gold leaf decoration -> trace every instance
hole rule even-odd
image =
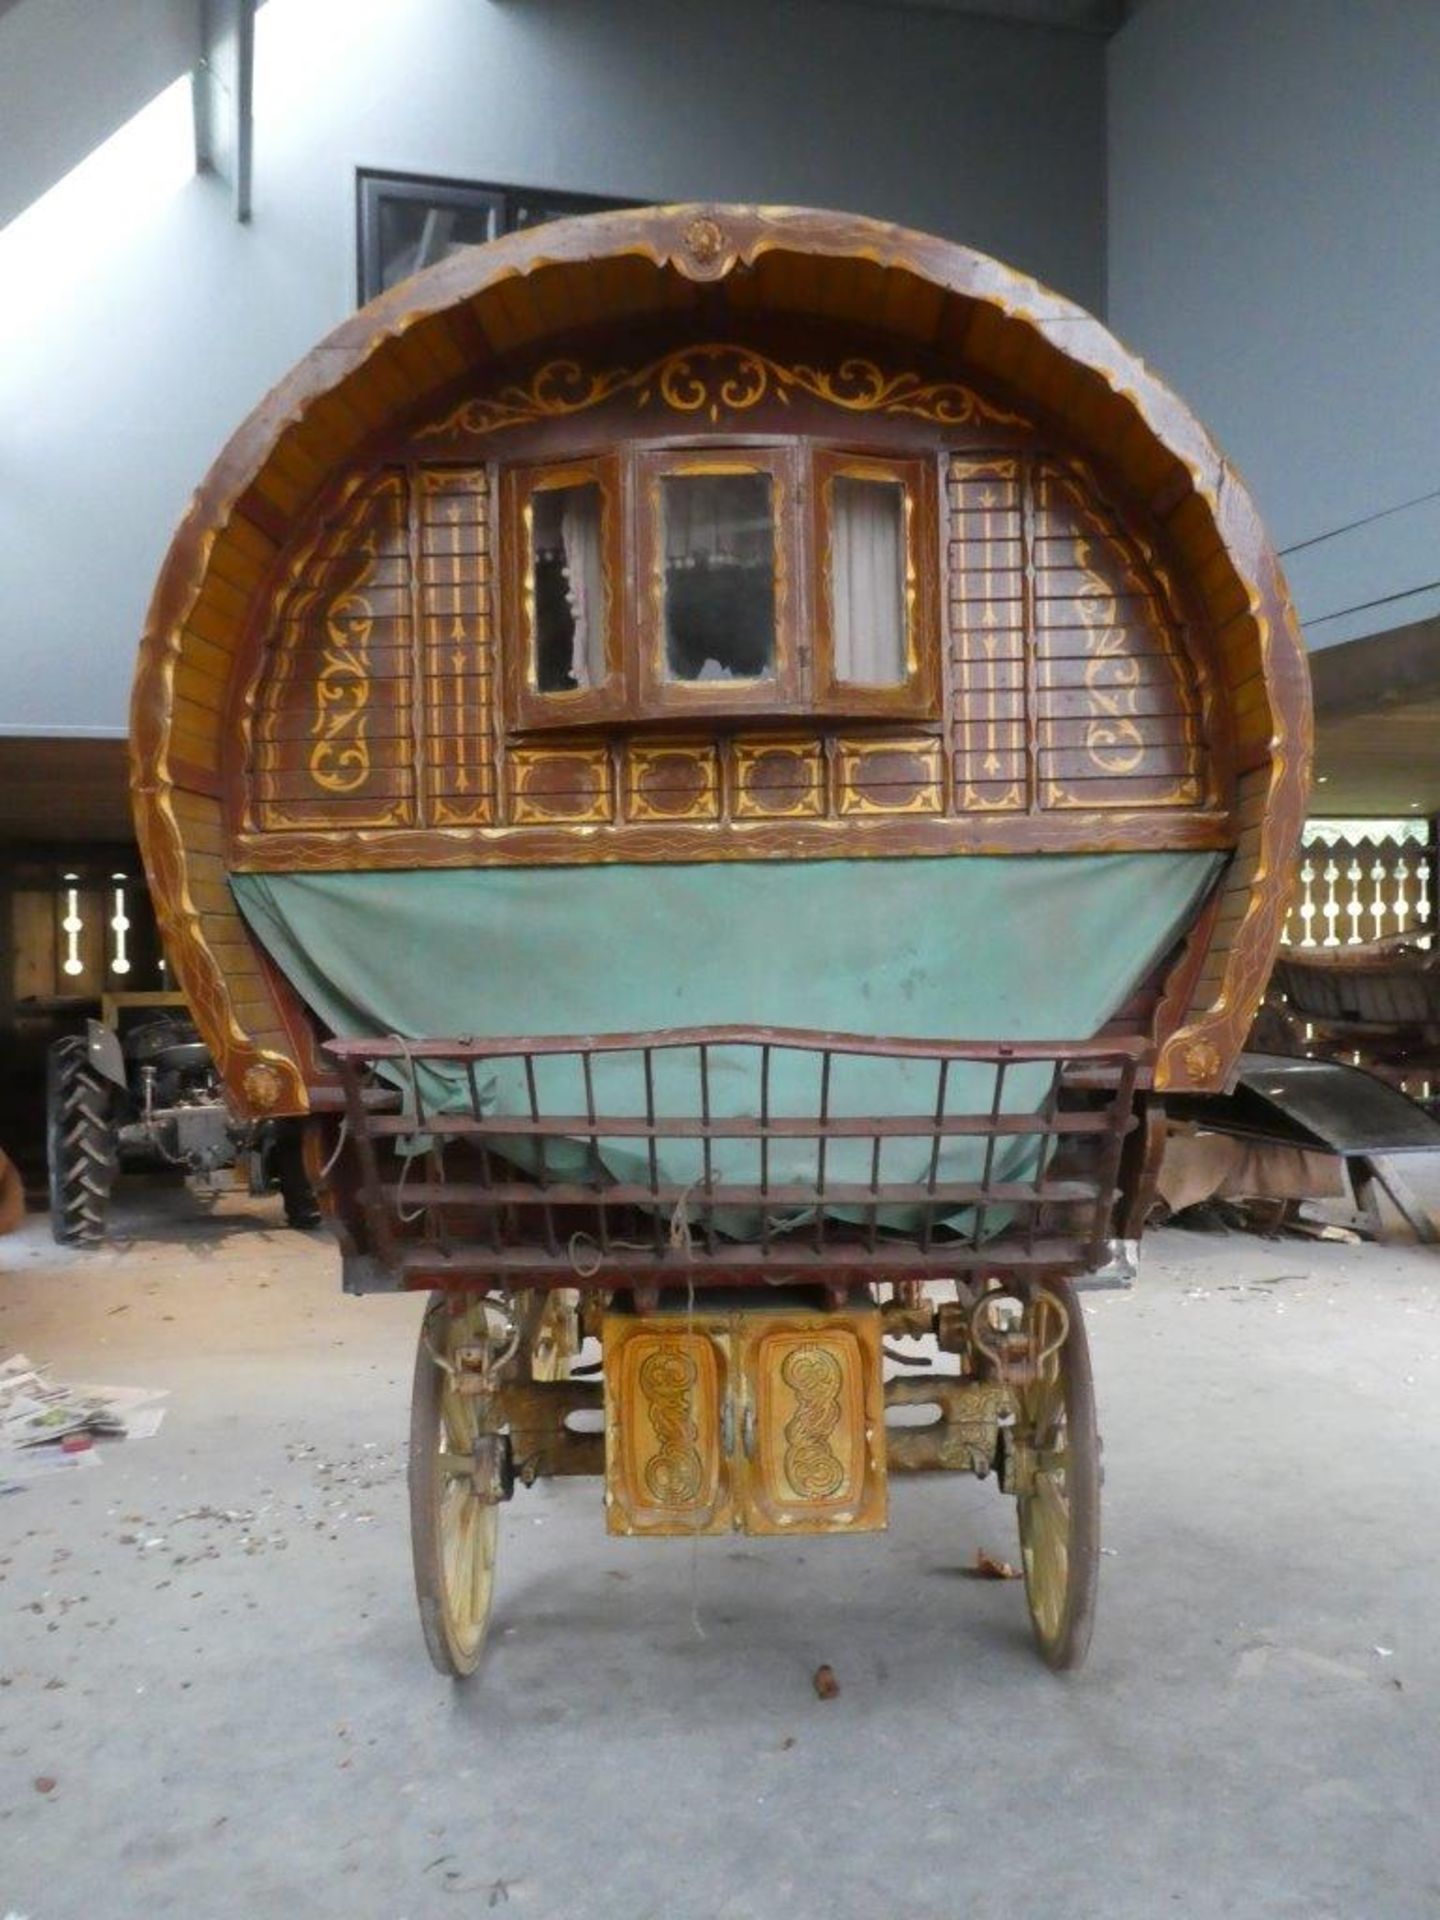
[[[526,384],[509,384],[493,394],[467,398],[442,419],[419,430],[416,439],[456,439],[588,411],[621,393],[633,393],[638,408],[657,403],[676,413],[705,416],[716,424],[722,416],[747,412],[769,397],[784,403],[797,391],[849,413],[911,416],[951,427],[978,423],[1022,427],[1025,419],[992,405],[963,383],[927,379],[912,371],[888,372],[869,359],[850,355],[833,368],[801,363],[786,365],[757,350],[717,341],[676,349],[638,369],[615,368],[589,373],[572,357],[546,362]]]

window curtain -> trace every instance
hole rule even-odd
[[[903,491],[897,484],[854,479],[843,475],[833,479],[831,495],[831,591],[834,631],[835,675],[839,682],[857,685],[896,685],[906,678],[904,610]]]
[[[588,689],[604,684],[608,674],[605,627],[605,600],[600,503],[593,488],[565,488],[561,516],[561,540],[564,557],[567,599],[573,620],[571,674],[576,689]]]

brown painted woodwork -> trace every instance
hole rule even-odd
[[[633,477],[634,551],[634,679],[628,702],[631,713],[640,718],[704,720],[748,712],[791,714],[807,707],[800,654],[804,614],[798,564],[798,465],[793,448],[718,445],[687,450],[641,453]],[[661,497],[666,479],[694,477],[754,476],[768,479],[773,520],[774,646],[773,669],[762,678],[727,681],[680,681],[665,673],[663,519]]]
[[[1304,802],[1311,734],[1305,661],[1277,563],[1246,493],[1182,404],[1086,314],[995,262],[947,243],[867,221],[791,211],[686,208],[592,216],[469,250],[388,294],[335,331],[242,425],[202,486],[166,560],[147,622],[131,718],[137,820],[170,956],[239,1104],[250,1112],[304,1109],[310,1027],[289,991],[258,958],[228,899],[230,869],[1022,852],[1207,845],[1234,849],[1206,946],[1139,1018],[1158,1041],[1157,1085],[1215,1087],[1228,1073],[1268,974]],[[612,583],[634,614],[617,634],[623,660],[645,666],[639,473],[670,461],[722,457],[778,463],[792,503],[782,673],[765,697],[627,684],[624,711],[529,705],[524,678],[523,596],[514,590],[524,471],[575,462],[615,466],[629,550]],[[824,476],[848,461],[915,475],[916,680],[902,689],[837,690],[826,679]]]
[[[900,458],[882,452],[847,453],[821,447],[810,462],[811,518],[810,522],[812,619],[814,661],[811,705],[817,713],[934,718],[940,711],[942,646],[939,628],[939,516],[935,462]],[[894,686],[844,684],[835,664],[835,613],[830,575],[834,523],[833,490],[836,479],[893,481],[904,489],[903,547],[906,672],[902,683]]]
[[[503,589],[504,654],[509,724],[527,729],[574,725],[624,716],[627,709],[626,663],[622,646],[627,614],[625,520],[619,463],[613,456],[596,456],[531,466],[508,467],[503,475]],[[601,538],[605,576],[606,679],[597,687],[554,693],[541,693],[536,685],[534,619],[530,575],[533,553],[533,515],[536,496],[547,489],[586,483],[597,486],[601,499]]]

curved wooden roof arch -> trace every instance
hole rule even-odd
[[[226,880],[238,852],[223,794],[229,740],[243,722],[241,685],[252,681],[257,611],[315,503],[389,434],[463,393],[501,384],[507,368],[592,330],[670,325],[681,338],[738,339],[757,317],[906,345],[980,390],[1017,397],[1099,467],[1157,530],[1204,629],[1196,640],[1219,705],[1204,723],[1225,745],[1225,790],[1209,843],[1235,850],[1224,882],[1197,927],[1191,964],[1173,973],[1161,1019],[1157,1087],[1213,1089],[1228,1075],[1267,979],[1287,905],[1288,878],[1307,798],[1312,729],[1306,656],[1278,561],[1246,489],[1187,407],[1086,311],[998,262],[964,247],[868,219],[794,209],[682,206],[596,215],[533,229],[454,255],[352,315],[298,364],[238,429],[199,488],[161,569],[142,639],[132,707],[132,782],[139,835],[170,963],[236,1101],[253,1113],[305,1111],[308,1044],[292,1002],[236,914]],[[458,836],[448,860],[483,862],[483,835]],[[973,846],[1024,850],[977,830]]]

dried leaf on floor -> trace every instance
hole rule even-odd
[[[995,1580],[1014,1580],[1021,1577],[1020,1571],[1007,1561],[988,1554],[983,1549],[976,1552],[975,1573],[979,1578]]]

